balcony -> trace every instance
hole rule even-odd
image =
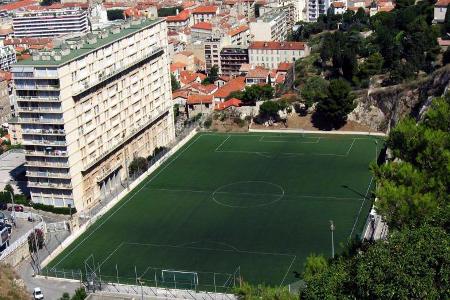
[[[22,134],[27,134],[46,135],[59,135],[64,136],[65,134],[65,130],[63,129],[23,129],[22,132]]]
[[[58,173],[52,172],[34,171],[27,171],[26,174],[26,176],[30,177],[34,177],[53,178],[59,178],[70,179],[70,174],[68,173]]]
[[[62,109],[59,107],[31,107],[27,106],[29,107],[19,107],[17,108],[17,112],[33,112],[50,113],[62,113]]]
[[[96,175],[96,179],[98,183],[102,181],[108,177],[111,174],[118,169],[122,167],[121,162],[117,162],[113,164],[109,168],[105,168],[99,172],[97,176]]]
[[[25,165],[27,167],[42,167],[61,168],[69,168],[69,166],[68,162],[57,162],[39,161],[27,161]]]
[[[86,91],[98,85],[116,75],[146,60],[147,59],[157,55],[163,52],[163,48],[161,47],[157,47],[156,49],[132,62],[114,70],[111,73],[100,76],[96,79],[92,81],[83,83],[83,84],[79,83],[82,87],[76,91],[73,95],[73,96],[77,96]]]
[[[23,141],[23,145],[35,145],[54,146],[65,146],[67,145],[66,141],[48,140],[30,140],[24,139]]]
[[[62,183],[44,182],[38,182],[28,181],[28,187],[33,188],[43,188],[62,189],[72,189],[72,185],[69,183]]]
[[[134,136],[141,130],[149,125],[154,122],[168,112],[172,107],[167,107],[158,110],[154,110],[152,114],[145,115],[149,118],[142,125],[142,126],[131,128],[126,136],[122,139],[116,144],[109,149],[100,154],[100,155],[84,166],[83,171],[86,171],[103,159],[113,152],[124,143]]]
[[[27,85],[15,84],[14,86],[16,90],[59,90],[61,86],[57,85]]]
[[[41,151],[29,150],[25,150],[25,155],[28,156],[32,156],[51,157],[68,157],[68,155],[67,151],[58,150],[52,151]]]
[[[48,96],[50,97],[36,96],[15,96],[16,101],[21,102],[25,101],[26,102],[60,102],[60,98],[58,97],[54,97]]]
[[[58,124],[63,125],[64,123],[63,119],[62,118],[58,119],[42,118],[26,118],[18,117],[20,118],[15,118],[11,121],[13,121],[13,123],[27,124]]]

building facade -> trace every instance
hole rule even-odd
[[[16,58],[16,53],[15,48],[9,45],[7,46],[0,47],[0,70],[2,70],[6,71],[10,70],[12,64],[16,63],[17,59]]]
[[[248,64],[249,60],[248,53],[248,49],[244,47],[240,47],[234,46],[236,47],[223,47],[220,53],[220,66],[221,74],[227,76],[238,75],[242,64]]]
[[[39,10],[35,10],[15,12],[13,16],[13,23],[14,37],[18,38],[25,37],[54,37],[67,34],[76,33],[80,34],[89,32],[89,30],[87,13],[79,7],[73,7],[73,8]]]
[[[5,123],[10,119],[11,115],[11,107],[9,95],[9,89],[7,80],[0,78],[0,122],[1,124]]]
[[[249,47],[249,63],[255,66],[261,66],[267,68],[273,69],[277,68],[280,63],[286,62],[291,63],[300,58],[306,57],[311,52],[307,44],[302,42],[259,42],[252,42]]]
[[[205,65],[207,73],[213,66],[215,66],[219,67],[219,75],[220,73],[220,68],[221,64],[220,59],[220,53],[222,46],[222,39],[217,37],[210,37],[212,38],[206,40],[204,44],[205,58]]]
[[[69,40],[51,52],[38,52],[29,60],[19,62],[12,68],[15,93],[15,111],[18,116],[14,121],[20,127],[26,154],[28,184],[33,202],[57,206],[75,206],[78,211],[85,209],[108,197],[121,186],[126,186],[129,165],[135,157],[146,157],[153,153],[155,147],[165,146],[174,139],[174,131],[169,66],[167,54],[167,27],[164,20],[136,19],[130,20],[98,32],[88,34],[81,39]]]
[[[280,8],[276,8],[269,11],[254,22],[250,22],[250,31],[251,37],[253,41],[284,41],[287,36],[287,28],[286,13],[284,9]]]
[[[316,22],[320,15],[328,14],[327,13],[328,9],[330,6],[330,0],[308,0],[307,13],[307,17],[309,22]]]

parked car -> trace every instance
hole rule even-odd
[[[0,202],[0,210],[7,210],[7,203],[5,202]]]
[[[0,224],[6,223],[7,219],[7,217],[4,213],[0,212]]]
[[[14,211],[17,212],[23,212],[24,210],[23,206],[21,205],[14,205]],[[8,211],[12,211],[13,207],[11,205],[9,208],[8,206]]]
[[[44,299],[44,296],[40,288],[39,287],[35,287],[37,288],[34,288],[33,293],[33,298],[36,300],[40,300]]]

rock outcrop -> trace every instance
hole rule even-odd
[[[358,104],[354,111],[349,116],[349,120],[355,121],[367,126],[374,130],[387,132],[402,118],[408,115],[411,115],[417,118],[422,114],[431,103],[431,97],[441,96],[446,90],[450,80],[450,66],[446,66],[437,70],[428,76],[406,84],[402,84],[394,86],[368,89],[366,93],[358,96],[356,100]]]

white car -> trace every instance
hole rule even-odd
[[[35,287],[37,288],[34,288],[33,292],[33,296],[35,300],[40,300],[44,299],[44,296],[40,288],[39,287]]]

